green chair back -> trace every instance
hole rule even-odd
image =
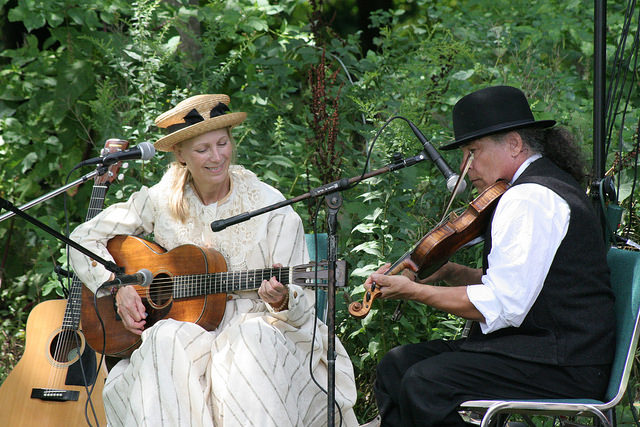
[[[327,260],[328,254],[328,237],[327,233],[317,233],[317,252],[316,249],[316,242],[315,235],[311,233],[312,234],[305,234],[305,238],[310,260],[311,262]],[[326,322],[327,310],[327,298],[326,291],[322,289],[318,289],[316,303],[316,313],[318,318],[324,322]]]
[[[607,261],[611,271],[611,282],[613,291],[615,295],[616,331],[616,353],[612,367],[609,385],[605,397],[605,401],[615,401],[622,397],[617,395],[625,392],[638,339],[636,328],[640,306],[640,252],[635,252],[613,248],[608,253]]]

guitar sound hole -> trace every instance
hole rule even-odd
[[[162,307],[171,302],[173,290],[173,283],[171,278],[169,275],[161,273],[154,277],[154,279],[148,294],[151,305],[157,308]]]
[[[82,343],[80,335],[75,331],[63,330],[55,336],[51,342],[50,349],[51,358],[59,363],[68,363],[77,359],[81,353]]]

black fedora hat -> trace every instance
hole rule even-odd
[[[467,95],[460,99],[454,106],[452,115],[455,141],[439,147],[443,150],[450,150],[459,147],[476,139],[504,131],[527,127],[539,127],[544,128],[553,126],[556,122],[552,120],[535,121],[527,100],[523,92],[516,88],[508,86],[494,86],[482,89]]]

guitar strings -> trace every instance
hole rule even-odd
[[[81,294],[82,284],[75,274],[69,277],[71,283],[68,290],[68,298],[60,331],[57,337],[55,348],[51,354],[51,346],[46,353],[52,357],[51,363],[54,369],[50,369],[45,389],[45,393],[49,390],[53,390],[64,387],[70,366],[79,361],[83,385],[87,393],[87,403],[91,404],[94,420],[99,424],[91,398],[93,387],[89,390],[89,374],[93,377],[94,373],[86,372],[82,357],[85,344],[78,333],[81,313]],[[90,220],[102,210],[107,189],[106,185],[94,185],[90,199],[86,220]],[[85,417],[90,427],[89,417]],[[102,364],[97,366],[98,371]],[[97,371],[95,375],[97,380]]]
[[[220,293],[231,290],[249,290],[259,288],[263,280],[268,280],[268,278],[275,276],[282,282],[283,280],[290,282],[290,276],[294,276],[296,272],[300,273],[302,271],[307,272],[306,266],[302,267],[287,267],[267,269],[260,269],[244,271],[235,271],[171,276],[161,277],[160,274],[153,279],[152,287],[137,285],[135,286],[137,294],[144,297],[151,292],[160,297],[165,297],[169,294],[177,293],[181,296],[184,290],[197,290],[206,289],[208,293],[214,293],[209,291],[219,289]],[[326,270],[326,268],[321,265],[319,269]],[[306,283],[303,285],[314,284],[312,283]],[[314,263],[309,265],[315,267]],[[246,283],[246,287],[241,286]]]
[[[69,288],[69,294],[61,328],[52,355],[54,365],[57,369],[50,371],[47,388],[55,388],[57,384],[64,384],[66,373],[63,368],[67,368],[76,357],[80,360],[82,352],[82,342],[77,345],[78,337],[76,332],[79,326],[81,295],[81,283],[74,274],[71,279],[71,284]],[[106,186],[94,185],[89,203],[89,207],[86,220],[89,220],[101,210],[106,192]],[[73,350],[77,350],[74,355]]]

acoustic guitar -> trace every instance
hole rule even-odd
[[[106,427],[106,419],[102,398],[102,393],[107,373],[104,364],[98,367],[99,359],[94,351],[88,346],[80,326],[82,284],[74,274],[71,281],[68,299],[51,300],[40,303],[30,312],[26,326],[26,340],[24,354],[0,387],[0,426],[32,426],[45,427],[101,425]],[[86,219],[91,219],[103,210],[106,191],[117,175],[121,164],[117,162],[95,178],[89,208]],[[128,142],[115,139],[106,140],[104,153],[121,151],[127,148]]]
[[[125,273],[132,274],[146,268],[153,274],[153,282],[147,287],[135,286],[146,308],[147,315],[145,328],[151,327],[159,320],[167,318],[195,323],[208,330],[214,330],[222,320],[229,292],[258,289],[263,281],[275,276],[282,284],[315,285],[326,286],[328,275],[327,262],[313,263],[291,267],[273,268],[228,272],[225,260],[219,252],[193,245],[182,245],[167,252],[157,244],[134,236],[117,236],[108,241],[107,248],[118,266],[124,267]],[[87,288],[83,286],[82,297],[82,322],[87,341],[94,350],[115,357],[127,357],[140,345],[140,337],[125,329],[115,309],[114,298],[109,294],[97,297]],[[335,273],[336,284],[343,284],[346,276],[346,263],[338,260]]]

